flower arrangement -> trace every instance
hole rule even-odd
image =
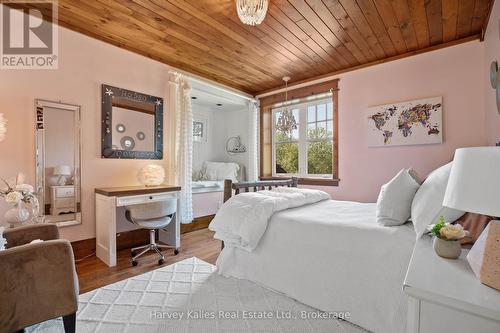
[[[459,224],[454,224],[446,223],[445,218],[440,215],[439,222],[428,227],[431,234],[435,236],[433,244],[433,248],[438,255],[444,258],[451,259],[455,259],[459,258],[461,251],[461,244],[460,240],[469,235],[469,232],[463,229],[463,227]]]
[[[2,178],[0,178],[6,186],[5,188],[0,188],[0,197],[4,197],[6,202],[10,205],[16,207],[20,202],[27,203],[31,203],[35,205],[39,202],[38,201],[35,195],[34,190],[32,186],[24,183],[24,177],[19,173],[15,180],[15,184],[12,185]]]
[[[458,224],[451,224],[446,222],[443,216],[440,216],[438,223],[430,226],[430,230],[431,234],[440,239],[447,241],[456,241],[468,236],[469,232],[463,229],[462,225]]]

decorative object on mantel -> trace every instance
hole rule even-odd
[[[236,0],[237,13],[242,23],[253,26],[259,25],[264,19],[266,15],[268,7],[268,0]]]
[[[140,183],[146,186],[157,186],[161,185],[164,181],[165,177],[165,171],[163,167],[159,165],[150,164],[143,167],[140,171],[138,175],[138,179]]]
[[[451,259],[456,259],[460,256],[462,247],[460,240],[467,236],[468,236],[468,231],[464,230],[462,226],[458,224],[454,225],[447,223],[446,222],[443,216],[440,216],[440,221],[436,224],[430,225],[429,227],[431,234],[435,237],[433,243],[433,247],[436,253],[440,256],[444,258]]]
[[[0,196],[5,198],[5,200],[12,208],[7,211],[4,217],[6,222],[12,227],[23,224],[30,219],[30,213],[24,204],[31,204],[31,210],[32,208],[31,216],[34,218],[38,217],[39,209],[39,202],[34,194],[34,190],[32,186],[24,183],[23,176],[18,174],[14,185],[9,184],[5,179],[1,179],[6,186],[6,187],[0,189]]]
[[[5,137],[5,135],[7,131],[7,120],[4,116],[3,113],[0,113],[0,141],[3,141]]]
[[[500,75],[498,75],[498,70],[499,70],[498,66],[498,62],[496,60],[491,63],[490,68],[490,81],[491,87],[495,90],[496,100],[497,110],[500,115]]]
[[[54,176],[58,176],[57,185],[62,186],[66,185],[67,183],[67,177],[72,175],[72,169],[70,166],[66,165],[61,165],[54,167],[53,174]]]
[[[244,153],[247,151],[246,146],[241,143],[241,140],[240,136],[233,136],[235,137],[230,137],[226,142],[226,151],[229,155],[236,154]]]
[[[423,99],[370,107],[367,111],[368,131],[367,135],[369,147],[390,146],[442,143],[442,97],[435,97]]]
[[[443,202],[444,206],[469,212],[491,216],[500,216],[499,192],[500,184],[500,147],[486,147],[462,148],[456,150],[445,196]],[[500,221],[491,221],[482,233],[468,254],[467,259],[474,272],[482,283],[494,288],[500,290]]]

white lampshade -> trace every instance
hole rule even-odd
[[[458,210],[496,217],[500,217],[500,147],[478,147],[474,148],[462,148],[456,150],[448,183],[443,203],[444,206]]]
[[[151,164],[152,165],[147,165],[142,168],[138,174],[138,178],[139,182],[146,186],[156,186],[160,185],[164,182],[165,176],[165,171],[163,167],[159,165],[155,165]]]
[[[55,167],[54,168],[53,175],[56,176],[70,176],[72,173],[72,169],[70,166],[66,165],[60,165]]]

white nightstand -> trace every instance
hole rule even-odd
[[[50,215],[58,215],[61,213],[75,213],[77,203],[75,197],[75,185],[66,185],[62,186],[51,186],[51,200]]]
[[[500,332],[500,292],[481,283],[475,276],[466,259],[467,250],[463,250],[459,259],[454,260],[441,258],[434,251],[432,245],[432,238],[425,236],[417,241],[409,266],[403,287],[404,291],[409,297],[407,333],[416,333],[452,332],[457,333],[496,333]]]

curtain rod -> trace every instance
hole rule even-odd
[[[257,100],[251,95],[246,93],[227,86],[211,80],[202,77],[179,69],[171,70],[172,73],[177,72],[182,74],[186,76],[188,80],[194,81],[212,87],[221,91],[243,99],[253,102]]]
[[[320,100],[329,97],[333,96],[333,92],[340,90],[331,88],[326,92],[314,94],[307,96],[299,98],[292,98],[291,100],[280,102],[275,103],[271,105],[271,108],[283,107],[288,106],[309,102]]]
[[[306,87],[322,83],[335,80],[340,81],[340,77],[330,76],[328,77],[322,78],[310,81],[288,86],[288,91],[293,91],[293,90]],[[260,94],[259,94],[255,96],[258,100],[259,99],[270,96],[285,92],[286,88],[284,86],[283,88],[275,89],[275,90]],[[339,90],[338,87],[337,90]]]

